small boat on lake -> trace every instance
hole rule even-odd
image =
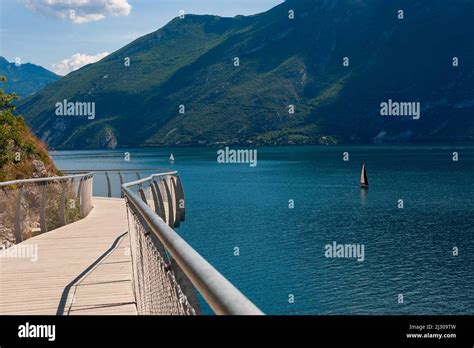
[[[366,171],[365,162],[362,167],[360,179],[360,187],[364,189],[368,189],[368,180]]]
[[[170,163],[174,163],[174,156],[172,152],[169,159],[170,161]]]

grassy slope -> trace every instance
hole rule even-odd
[[[0,157],[0,181],[16,180],[42,176],[42,174],[46,174],[46,176],[59,175],[60,173],[55,167],[53,162],[48,154],[46,145],[33,135],[31,131],[21,117],[10,117],[0,112],[0,121],[2,128],[0,131],[0,142],[1,146]],[[43,162],[46,173],[39,173],[33,163],[34,160]],[[17,154],[19,154],[19,160],[18,160]]]

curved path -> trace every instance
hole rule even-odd
[[[76,222],[27,240],[9,249],[9,255],[0,256],[0,315],[27,314],[67,315],[82,314],[102,314],[137,315],[136,306],[132,289],[132,271],[126,209],[124,199],[102,198],[93,197],[93,210],[86,218]],[[16,258],[14,252],[24,255]]]

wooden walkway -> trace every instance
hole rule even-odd
[[[37,248],[37,262],[30,258],[0,257],[0,315],[26,314],[67,315],[113,314],[120,315],[136,315],[137,311],[132,289],[132,270],[129,243],[126,208],[123,199],[93,198],[94,208],[85,219],[32,238],[13,247],[31,251]]]

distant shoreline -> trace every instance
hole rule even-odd
[[[159,149],[182,148],[221,148],[226,146],[239,148],[244,147],[270,148],[287,147],[332,147],[330,148],[339,147],[372,147],[376,148],[391,147],[407,148],[410,147],[470,147],[474,146],[474,141],[470,142],[448,143],[430,143],[390,144],[350,143],[328,144],[327,145],[321,144],[280,144],[276,145],[254,144],[230,143],[225,143],[217,145],[201,145],[197,144],[183,145],[129,145],[119,146],[112,148],[49,148],[49,152],[62,151],[101,151],[127,149]]]

